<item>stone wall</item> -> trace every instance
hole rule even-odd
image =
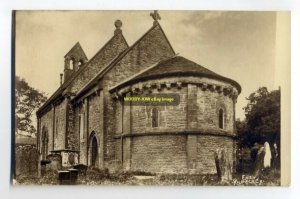
[[[217,149],[221,149],[223,148],[227,150],[229,157],[229,162],[232,162],[231,166],[233,166],[234,160],[234,141],[232,138],[219,136],[212,136],[206,135],[208,136],[198,136],[197,141],[197,152],[196,165],[196,169],[197,171],[201,171],[201,173],[217,173],[216,169],[214,157],[214,153]]]
[[[132,161],[132,170],[139,170],[151,172],[166,173],[202,173],[200,174],[207,173],[212,174],[216,173],[216,167],[214,157],[214,152],[218,149],[226,149],[228,153],[232,168],[234,169],[234,144],[235,142],[232,138],[206,135],[201,135],[197,136],[194,135],[186,137],[194,137],[190,140],[183,139],[182,136],[165,136],[167,139],[161,142],[163,136],[155,136],[154,140],[152,136],[137,138],[133,138]],[[192,142],[195,137],[196,142],[192,144]],[[182,139],[182,140],[179,142],[173,141]],[[170,146],[169,143],[173,143]]]
[[[66,149],[73,150],[78,150],[79,146],[79,140],[78,142],[79,136],[79,132],[76,131],[75,124],[76,120],[78,120],[78,115],[76,115],[75,110],[68,100],[68,104],[67,117],[67,132],[66,137],[67,135],[66,144]]]
[[[88,117],[87,112],[87,101],[85,101],[81,104],[77,105],[74,109],[75,116],[74,123],[74,129],[76,136],[77,134],[78,141],[77,139],[78,147],[79,148],[75,149],[80,151],[79,156],[79,162],[82,164],[87,164],[87,151],[88,139],[87,130],[87,125],[86,121],[87,121],[86,117]],[[80,133],[80,128],[83,131],[81,132]],[[83,120],[82,124],[81,121],[81,120]]]
[[[67,129],[66,126],[67,121],[66,119],[67,115],[66,108],[67,104],[67,100],[65,98],[64,101],[58,105],[55,106],[55,111],[53,108],[45,114],[41,116],[41,122],[40,129],[42,129],[43,125],[47,128],[49,137],[48,146],[48,151],[56,149],[63,149],[67,148],[72,149],[78,149],[79,145],[78,134],[76,134],[76,125],[78,125],[78,113],[73,113],[74,120],[72,125],[74,125],[72,129]],[[72,82],[68,87],[67,90],[71,91],[71,93],[75,93],[78,91],[109,63],[111,60],[128,47],[127,43],[124,38],[122,34],[115,34],[112,38],[103,48],[99,50],[94,57],[90,60],[88,64],[79,74]],[[65,137],[67,131],[68,141]],[[54,141],[52,140],[54,135]],[[74,110],[68,109],[72,111]]]
[[[229,96],[215,90],[199,88],[198,82],[215,84],[233,88],[227,83],[207,78],[189,77],[175,77],[168,79],[161,79],[161,81],[176,83],[183,82],[185,86],[156,89],[152,89],[152,94],[159,93],[175,93],[180,95],[180,102],[178,106],[159,106],[158,127],[152,127],[151,106],[123,106],[121,102],[112,98],[109,92],[110,88],[156,63],[175,55],[160,26],[155,26],[142,37],[105,75],[98,85],[102,89],[74,106],[73,131],[67,135],[68,140],[67,145],[73,149],[80,150],[79,163],[88,164],[88,150],[91,134],[95,133],[98,144],[98,150],[99,167],[109,167],[112,162],[117,162],[127,169],[148,171],[146,172],[181,173],[191,172],[196,173],[215,173],[213,151],[220,147],[227,147],[228,153],[233,155],[229,159],[234,160],[234,140],[229,137],[213,135],[217,133],[234,135],[234,100]],[[113,37],[111,41],[90,60],[87,65],[71,84],[68,89],[73,93],[78,92],[85,85],[115,57],[128,47],[124,38],[120,33]],[[42,116],[40,128],[46,126],[49,136],[48,151],[55,149],[65,149],[66,132],[67,100],[65,100]],[[221,107],[224,111],[224,128],[220,129],[218,125],[218,112]],[[81,118],[83,118],[83,129],[80,135]],[[128,134],[145,134],[136,136]],[[149,80],[150,85],[152,80]]]
[[[225,148],[228,152],[229,158],[232,168],[234,167],[234,141],[232,138],[226,137],[207,135],[192,135],[192,140],[187,139],[191,136],[181,135],[154,135],[150,136],[139,136],[131,138],[131,161],[130,170],[137,171],[143,171],[155,173],[179,173],[214,174],[216,173],[216,169],[214,157],[214,150]],[[124,155],[125,165],[128,164],[128,151]],[[130,146],[124,142],[124,148],[128,150]],[[195,138],[195,142],[191,141]]]
[[[152,127],[152,110],[154,107],[150,105],[140,106],[132,106],[132,133],[158,132],[161,131],[176,131],[185,130],[187,125],[186,115],[187,113],[186,105],[187,103],[187,86],[180,89],[174,87],[170,89],[162,88],[159,92],[156,88],[152,90],[152,94],[160,94],[162,93],[167,94],[171,94],[175,93],[180,96],[180,100],[179,105],[175,106],[155,106],[158,110],[158,127]]]
[[[122,34],[117,34],[101,49],[96,54],[87,64],[83,70],[73,81],[69,87],[69,88],[72,93],[76,93],[78,91],[94,77],[95,77],[97,73],[101,71],[104,67],[106,67],[108,63],[120,53],[125,50],[128,46]]]
[[[137,170],[155,173],[187,173],[187,166],[186,143],[186,136],[170,136],[162,135],[160,136],[140,136],[132,138],[132,154],[131,170]]]
[[[234,131],[233,127],[234,123],[234,100],[228,95],[221,93],[216,90],[206,89],[199,87],[197,83],[186,83],[180,87],[174,85],[169,88],[164,87],[159,89],[155,88],[151,88],[151,94],[162,93],[175,93],[180,95],[180,102],[178,106],[155,106],[159,111],[159,123],[158,127],[152,127],[151,121],[152,121],[151,111],[153,107],[144,105],[138,106],[124,105],[118,100],[116,104],[116,132],[116,145],[115,149],[117,154],[116,158],[121,161],[123,160],[123,168],[133,170],[140,170],[149,172],[168,173],[216,173],[214,155],[214,150],[225,148],[228,152],[230,161],[234,170],[235,147],[234,149]],[[219,110],[221,107],[224,111],[224,129],[219,128]],[[213,83],[229,87],[231,85],[212,80]],[[170,79],[162,79],[158,81],[166,82],[171,81]],[[180,80],[175,78],[170,78],[175,82]],[[153,83],[157,80],[149,81],[148,84]],[[131,87],[142,87],[137,84]],[[125,137],[121,137],[122,132]],[[208,78],[204,81],[209,82]]]
[[[75,107],[73,107],[74,115],[73,126],[74,124],[74,136],[75,134],[74,138],[74,140],[75,138],[74,143],[78,143],[76,144],[75,145],[74,151],[75,150],[79,150],[80,148],[80,133],[79,135],[80,131],[80,116],[82,113],[82,105],[78,105]]]
[[[198,114],[196,127],[204,128],[209,129],[214,129],[219,128],[218,123],[219,123],[218,119],[220,107],[224,110],[224,130],[230,133],[231,134],[233,134],[234,117],[233,113],[234,109],[233,108],[234,104],[232,99],[228,96],[224,96],[224,94],[221,94],[217,92],[211,92],[210,90],[206,90],[204,91],[200,88],[198,88],[197,91],[197,116]]]
[[[41,154],[42,143],[41,138],[42,140],[42,130],[44,126],[46,130],[47,128],[48,136],[48,150],[47,154],[49,154],[51,150],[55,149],[54,148],[53,143],[53,117],[54,111],[53,107],[51,110],[44,114],[41,118],[41,123],[39,132],[40,134],[40,152]]]
[[[101,168],[103,164],[103,116],[103,97],[102,93],[99,93],[89,98],[88,115],[89,116],[88,121],[88,128],[89,128],[88,132],[89,136],[88,137],[90,138],[91,133],[95,133],[97,139],[98,149],[98,164]],[[88,140],[88,144],[90,144],[90,140]]]
[[[63,102],[55,106],[55,113],[54,138],[54,150],[65,149],[65,145],[66,137],[65,139],[66,133],[66,115],[67,101],[66,98]]]
[[[116,105],[114,101],[108,91],[110,87],[115,85],[157,62],[172,56],[174,55],[174,53],[164,34],[159,26],[156,26],[146,33],[118,63],[104,76],[103,82],[104,104],[104,122],[105,120],[104,128],[105,132],[104,137],[105,143],[105,159],[110,160],[115,159],[115,152],[114,137],[116,129],[115,118]]]
[[[38,159],[39,157],[38,152],[35,146],[29,145],[20,145],[16,147],[15,167],[16,175],[17,178],[21,176],[37,176],[38,172]]]
[[[170,130],[174,129],[178,130],[201,131],[219,133],[234,135],[234,111],[235,101],[230,94],[226,94],[217,89],[206,88],[204,89],[201,85],[205,84],[236,90],[233,86],[228,83],[212,79],[200,77],[191,77],[187,78],[181,77],[171,77],[169,78],[164,78],[152,80],[148,80],[144,82],[137,83],[126,87],[119,92],[123,92],[124,89],[143,88],[147,85],[152,85],[151,90],[151,94],[160,94],[175,93],[180,95],[180,104],[177,106],[158,106],[159,112],[159,127],[151,128],[151,111],[152,107],[142,106],[132,106],[132,131],[135,133],[154,131]],[[219,111],[221,108],[224,112],[224,127],[219,129]],[[121,117],[121,108],[117,107],[116,118]],[[166,84],[173,85],[169,88],[164,87]],[[143,94],[148,93],[147,89],[143,89]],[[181,83],[181,87],[178,87],[177,82]],[[157,85],[161,85],[158,91]]]
[[[230,135],[234,135],[234,102],[232,98],[216,91],[203,90],[195,84],[189,84],[178,89],[176,86],[169,89],[163,87],[159,92],[156,88],[150,90],[152,94],[158,94],[162,93],[166,94],[177,93],[180,97],[180,103],[176,106],[155,106],[159,111],[159,118],[158,116],[159,123],[158,127],[152,127],[151,121],[152,117],[151,112],[153,106],[148,105],[132,106],[130,113],[123,113],[125,118],[131,115],[131,133],[141,133],[157,131],[178,131],[183,130],[222,133],[226,133]],[[116,110],[117,134],[121,134],[122,128],[120,124],[123,120],[119,119],[122,117],[122,106],[118,100]],[[219,110],[224,109],[224,129],[219,129]],[[126,104],[123,109],[129,109]]]

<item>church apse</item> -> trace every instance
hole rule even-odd
[[[213,152],[217,146],[225,147],[229,154],[232,166],[234,161],[234,150],[236,134],[234,130],[235,112],[235,106],[238,95],[241,91],[240,85],[235,81],[217,74],[194,62],[176,54],[162,27],[159,22],[161,18],[157,11],[150,14],[154,21],[148,31],[135,42],[131,46],[127,44],[122,32],[122,20],[115,20],[115,29],[112,37],[89,61],[78,42],[65,57],[65,67],[64,82],[60,87],[38,112],[38,117],[41,122],[40,126],[47,126],[49,134],[48,149],[52,148],[48,153],[61,153],[64,167],[76,164],[83,164],[93,168],[108,169],[113,172],[122,170],[151,172],[152,173],[193,173],[197,174],[210,173],[216,173]],[[176,105],[136,105],[124,102],[124,97],[141,96],[148,96],[162,95],[174,95],[178,96]],[[71,153],[73,158],[68,158]],[[70,160],[65,164],[66,159]]]

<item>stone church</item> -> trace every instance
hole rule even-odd
[[[150,14],[154,21],[149,30],[130,46],[122,34],[122,24],[120,20],[115,21],[115,29],[112,38],[89,60],[80,44],[76,43],[64,57],[64,74],[61,74],[61,85],[47,101],[37,110],[38,126],[38,148],[40,155],[40,162],[51,160],[53,154],[61,156],[61,166],[66,168],[77,164],[81,164],[102,169],[107,168],[111,171],[127,170],[132,171],[142,171],[154,173],[216,173],[214,151],[219,148],[225,148],[229,155],[229,160],[233,168],[235,163],[236,134],[235,129],[235,106],[238,95],[241,91],[241,87],[236,81],[220,75],[194,62],[176,54],[158,21],[160,17],[157,11]],[[150,94],[176,94],[180,96],[178,105],[174,106],[158,105],[145,105],[137,106],[124,104],[124,96]]]

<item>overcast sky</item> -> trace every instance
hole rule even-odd
[[[289,38],[276,38],[276,31],[282,27],[278,22],[278,14],[274,12],[225,12],[159,11],[161,18],[160,23],[175,51],[181,55],[213,71],[236,81],[242,86],[242,92],[239,96],[236,111],[236,117],[243,119],[244,115],[243,107],[247,104],[246,97],[260,87],[265,86],[270,90],[277,89],[280,85],[278,78],[279,74],[275,72],[278,67],[278,52],[278,39],[285,41]],[[119,19],[123,22],[122,31],[130,46],[145,33],[152,25],[152,19],[149,11],[114,11],[106,11],[102,12],[90,11],[28,11],[17,13],[16,24],[16,74],[24,78],[31,86],[45,92],[48,97],[59,87],[59,74],[63,73],[64,61],[64,56],[78,40],[89,59],[113,36],[115,19]],[[281,64],[280,67],[289,67]]]

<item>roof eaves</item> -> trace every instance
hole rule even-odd
[[[123,58],[129,52],[150,32],[157,26],[153,26],[136,41],[133,45],[129,47],[117,56],[105,67],[89,82],[91,83],[86,84],[86,86],[79,92],[78,92],[73,100],[77,99],[76,98],[87,90],[94,85],[94,83],[100,79],[105,74]]]
[[[85,68],[90,64],[90,62],[94,60],[96,56],[102,52],[105,48],[112,40],[115,36],[115,34],[110,40],[106,42],[104,46],[86,63],[81,67],[72,75],[70,79],[63,83],[54,93],[37,111],[37,113],[38,113],[48,106],[51,101],[57,97],[58,97],[60,93],[62,93],[64,89],[68,87],[74,80],[84,69]],[[125,37],[123,37],[125,41],[126,44],[128,45],[126,40]],[[67,54],[75,47],[74,45],[73,47]],[[78,43],[80,45],[78,41],[75,45]]]

